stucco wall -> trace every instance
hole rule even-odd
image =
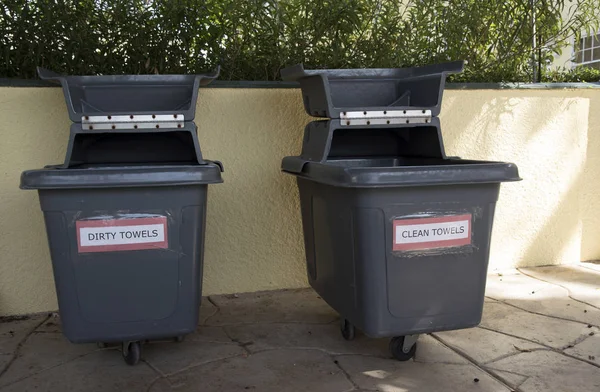
[[[600,91],[572,90],[449,90],[445,94],[442,121],[447,153],[464,157],[513,161],[519,166],[523,182],[503,185],[497,209],[490,269],[576,262],[600,257],[600,184]],[[225,293],[306,286],[304,255],[297,193],[293,178],[279,173],[280,160],[284,155],[299,154],[304,126],[310,120],[303,112],[299,91],[291,89],[202,89],[200,95],[197,119],[201,144],[205,158],[223,160],[225,184],[210,186],[205,259],[204,294]],[[53,310],[57,308],[43,221],[35,191],[18,190],[20,171],[63,161],[69,126],[61,90],[57,88],[0,88],[0,299],[0,314],[15,314]]]

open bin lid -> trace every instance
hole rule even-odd
[[[38,67],[37,71],[41,79],[55,81],[61,83],[71,121],[81,123],[84,116],[151,116],[148,118],[158,118],[157,116],[182,116],[186,122],[194,119],[199,86],[207,85],[217,78],[219,73],[219,68],[213,73],[209,74],[187,75],[115,75],[93,76],[64,76],[49,70]]]
[[[407,68],[371,69],[307,70],[300,64],[283,69],[281,73],[283,81],[296,81],[300,83],[305,109],[308,114],[316,117],[339,118],[353,121],[368,118],[392,118],[399,117],[406,118],[433,117],[439,115],[446,76],[450,74],[463,72],[464,61],[456,61],[447,63]]]

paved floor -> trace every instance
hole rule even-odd
[[[520,270],[511,273],[490,275],[483,320],[478,328],[421,336],[414,361],[400,362],[390,359],[387,339],[369,339],[361,335],[349,343],[340,337],[337,315],[312,290],[295,290],[231,296],[213,296],[202,303],[201,326],[182,343],[152,343],[144,346],[143,362],[134,367],[125,365],[117,348],[99,349],[94,344],[78,345],[68,343],[60,334],[60,320],[53,315],[0,322],[0,391],[246,391],[399,391],[522,391],[599,392],[600,386],[600,264],[587,263],[574,267],[550,267]]]

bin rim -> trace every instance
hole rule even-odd
[[[207,163],[200,165],[157,165],[137,166],[133,165],[111,166],[97,166],[82,168],[63,168],[59,166],[51,166],[41,169],[24,171],[21,176],[20,188],[27,190],[60,189],[80,189],[115,188],[178,186],[222,183],[222,164],[217,161],[204,161]]]
[[[283,81],[298,81],[303,78],[317,75],[321,75],[336,79],[361,79],[392,78],[411,78],[435,75],[461,73],[464,68],[464,60],[453,61],[414,67],[386,68],[358,68],[336,69],[322,69],[306,70],[303,63],[296,64],[282,69],[280,73]]]
[[[308,162],[298,157],[285,157],[282,163],[282,172],[316,182],[339,187],[358,188],[404,187],[493,183],[521,181],[517,167],[514,163],[504,162],[455,159],[445,159],[449,161],[457,161],[457,164],[381,167],[346,167],[325,162]]]

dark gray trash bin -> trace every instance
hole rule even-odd
[[[21,180],[21,189],[38,189],[46,226],[64,335],[72,342],[122,343],[126,363],[135,364],[140,360],[142,340],[181,339],[196,329],[200,308],[207,195],[207,185],[221,182],[222,164],[202,159],[194,119],[198,86],[218,75],[70,76],[64,77],[39,69],[40,77],[58,80],[62,83],[72,125],[64,164],[23,172]]]
[[[301,71],[300,65],[281,72],[286,80],[300,80],[306,108],[310,114],[337,115],[342,118],[311,122],[307,124],[301,156],[283,158],[282,171],[296,176],[299,188],[309,282],[322,298],[342,315],[342,334],[347,339],[353,339],[355,326],[371,337],[393,337],[389,348],[396,359],[406,360],[415,355],[418,334],[476,326],[481,321],[494,210],[501,182],[520,180],[516,165],[509,163],[464,160],[445,156],[438,115],[446,73],[462,69],[461,62],[406,70],[379,70]],[[383,104],[398,105],[397,97],[404,97],[399,107],[387,108]],[[408,80],[398,81],[396,75],[407,75]]]

